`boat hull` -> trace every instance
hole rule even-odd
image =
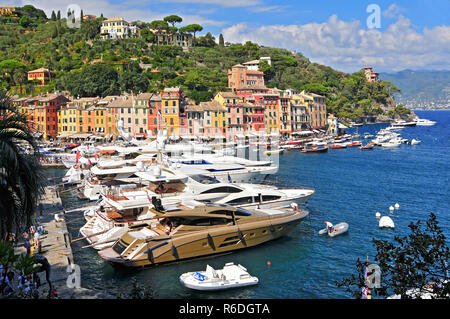
[[[305,210],[294,214],[290,214],[285,217],[269,218],[274,222],[258,221],[241,225],[230,226],[196,232],[166,239],[152,238],[147,242],[144,253],[140,257],[132,258],[127,258],[125,254],[127,253],[128,247],[119,255],[114,249],[114,247],[99,251],[99,255],[104,259],[113,264],[128,267],[142,267],[183,260],[230,252],[259,245],[286,235],[309,214]]]

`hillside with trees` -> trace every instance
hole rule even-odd
[[[264,71],[266,86],[280,89],[293,88],[327,96],[327,110],[342,118],[355,119],[360,116],[375,114],[406,114],[407,110],[396,108],[391,95],[400,91],[391,81],[367,82],[362,71],[349,75],[326,66],[313,63],[300,53],[294,55],[286,49],[266,47],[250,42],[243,44],[230,44],[220,35],[218,43],[211,33],[201,34],[203,26],[194,24],[182,26],[182,18],[174,15],[150,22],[133,21],[140,28],[141,38],[100,40],[100,31],[103,15],[95,19],[80,19],[80,28],[69,28],[61,12],[53,12],[48,19],[44,12],[31,6],[27,6],[18,9],[19,15],[15,20],[2,21],[0,25],[0,90],[22,96],[67,89],[73,96],[103,96],[128,92],[157,92],[165,87],[180,86],[187,97],[197,102],[210,100],[216,92],[227,90],[227,72],[233,65],[266,56],[271,56],[271,66],[262,60],[260,70]],[[178,46],[155,45],[154,29],[169,32],[180,32],[193,34],[192,46],[187,51]],[[27,72],[42,67],[52,70],[52,75],[48,84],[43,87],[27,80]],[[115,66],[125,63],[126,67],[122,73]]]

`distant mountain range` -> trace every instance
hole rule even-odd
[[[450,108],[450,71],[421,71],[405,70],[395,73],[380,73],[380,79],[390,81],[396,86],[402,90],[402,93],[395,97],[397,101],[411,108]]]

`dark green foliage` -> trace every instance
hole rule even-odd
[[[120,93],[119,78],[119,74],[111,65],[98,63],[97,64],[89,65],[84,67],[81,72],[76,72],[78,71],[68,73],[62,76],[57,83],[57,88],[67,88],[74,96],[87,97],[92,97],[99,96],[103,97],[109,95],[115,95]]]
[[[6,94],[0,93],[0,173],[0,214],[0,240],[4,240],[9,232],[12,232],[14,226],[20,231],[29,227],[32,223],[32,219],[35,213],[38,198],[43,190],[43,186],[45,181],[42,168],[38,160],[39,155],[37,146],[31,133],[26,115],[19,113],[17,109],[13,105],[11,99]],[[23,152],[17,142],[21,142],[31,147],[31,152],[27,153]]]
[[[163,20],[168,23],[172,24],[172,27],[174,27],[175,23],[181,23],[183,21],[182,18],[176,15],[172,15],[168,16],[165,16]]]
[[[434,214],[430,213],[429,217],[425,224],[424,230],[420,221],[409,224],[410,234],[404,237],[394,236],[394,242],[372,239],[377,251],[374,262],[380,267],[381,274],[380,287],[373,289],[372,293],[379,296],[384,297],[396,294],[404,298],[418,298],[425,293],[431,293],[436,298],[450,298],[450,285],[448,271],[449,248],[446,243],[446,239]],[[366,284],[364,278],[365,264],[358,259],[356,264],[357,268],[356,274],[344,279],[338,283],[338,286],[343,287],[355,297],[360,298],[362,289]],[[415,289],[414,293],[410,292]]]

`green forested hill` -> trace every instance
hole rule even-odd
[[[81,28],[69,28],[59,12],[48,19],[42,16],[41,11],[28,6],[27,10],[21,10],[22,16],[13,21],[0,21],[0,89],[8,90],[10,94],[29,95],[42,91],[69,90],[73,96],[103,96],[125,92],[157,91],[165,87],[180,86],[188,97],[193,99],[197,102],[211,99],[217,91],[227,90],[227,71],[231,66],[264,56],[271,56],[272,66],[262,62],[260,66],[264,72],[267,86],[281,89],[292,88],[326,95],[328,110],[342,117],[354,118],[358,116],[375,113],[381,114],[391,105],[390,94],[399,90],[390,82],[368,83],[362,71],[352,74],[346,74],[323,65],[312,63],[300,53],[293,56],[289,50],[259,46],[257,43],[233,44],[222,41],[217,44],[214,38],[209,32],[202,36],[195,37],[193,46],[186,53],[179,47],[154,45],[149,26],[174,30],[165,21],[137,22],[142,32],[142,38],[118,40],[100,40],[99,36],[102,17],[92,20],[81,21]],[[27,81],[26,72],[40,67],[44,67],[54,71],[50,83],[44,87],[39,87],[34,83]],[[113,66],[122,63],[126,60],[130,66],[127,72],[118,72]],[[193,27],[187,26],[183,30],[188,30]],[[101,61],[118,63],[97,63]]]

